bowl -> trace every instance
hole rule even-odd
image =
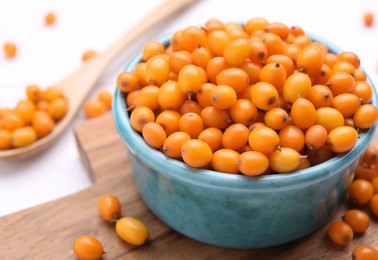
[[[360,132],[359,140],[353,149],[346,153],[337,155],[328,161],[306,169],[286,174],[275,174],[256,177],[229,174],[193,168],[180,161],[168,158],[165,154],[148,146],[142,137],[130,125],[128,112],[125,102],[125,95],[116,88],[112,107],[116,128],[127,149],[137,189],[144,202],[156,216],[173,229],[186,236],[201,242],[221,247],[247,249],[270,247],[290,242],[310,234],[327,223],[346,199],[348,185],[354,177],[354,172],[364,151],[366,150],[374,135],[376,125],[365,131]],[[337,53],[341,50],[329,42],[315,35],[307,33],[314,41],[319,41],[325,44],[331,52]],[[135,65],[141,61],[140,53],[126,66],[125,71],[132,71]],[[159,40],[168,46],[170,34]],[[373,105],[377,105],[377,95],[374,89]],[[370,79],[367,79],[370,84],[374,87]]]

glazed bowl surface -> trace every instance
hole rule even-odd
[[[332,218],[341,204],[345,202],[348,185],[351,181],[360,158],[374,136],[376,125],[365,131],[360,132],[359,139],[354,148],[347,153],[339,154],[324,163],[288,174],[275,174],[256,177],[223,173],[193,168],[180,161],[169,158],[163,153],[148,146],[140,134],[133,130],[130,124],[128,111],[126,107],[125,95],[116,88],[112,107],[116,128],[127,149],[137,189],[142,199],[154,214],[170,227],[182,234],[196,240],[209,244],[222,247],[248,249],[270,247],[290,242],[310,234],[324,225]],[[315,35],[307,33],[313,40],[324,43],[332,53],[340,53],[340,49],[329,42]],[[141,61],[141,54],[137,54],[126,67],[125,71],[132,71],[136,64]],[[170,35],[159,40],[165,44],[169,43]],[[374,89],[373,105],[377,106],[377,95]],[[371,80],[366,80],[374,87]]]

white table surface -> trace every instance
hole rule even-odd
[[[7,41],[14,41],[19,49],[16,59],[6,60],[0,52],[0,107],[12,107],[20,99],[25,97],[25,87],[29,84],[37,84],[44,88],[59,81],[81,65],[81,55],[85,50],[92,49],[101,52],[163,0],[153,0],[124,1],[118,0],[96,1],[83,0],[79,1],[39,0],[30,1],[24,0],[0,0],[0,47]],[[378,19],[375,26],[367,29],[363,24],[363,16],[366,11],[372,11],[378,17],[378,2],[374,0],[331,0],[304,1],[294,0],[281,1],[265,0],[202,0],[193,6],[139,39],[116,60],[102,76],[94,91],[88,98],[93,98],[97,90],[104,88],[114,91],[116,77],[132,56],[146,40],[153,39],[187,26],[201,24],[210,18],[218,18],[224,21],[244,21],[252,17],[261,16],[272,22],[282,22],[288,25],[298,25],[308,31],[327,39],[344,50],[353,51],[359,55],[363,67],[378,86]],[[72,130],[70,128],[55,145],[42,154],[27,160],[6,162],[0,160],[0,216],[5,215],[79,191],[90,185],[90,180],[80,160]],[[47,27],[43,24],[45,14],[51,11],[56,13],[57,19],[55,26]],[[80,111],[72,125],[84,120],[84,113]]]

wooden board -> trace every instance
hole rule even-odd
[[[246,259],[350,259],[351,252],[356,245],[368,244],[378,248],[378,240],[375,239],[378,233],[378,225],[376,219],[372,219],[370,226],[366,233],[355,238],[350,245],[343,247],[336,246],[330,242],[326,234],[327,225],[307,237],[288,244],[272,248],[252,250],[239,250],[216,247],[198,242],[179,234],[168,227],[152,214],[139,197],[135,188],[125,149],[116,131],[111,114],[86,121],[76,126],[74,130],[82,160],[91,175],[93,182],[92,186],[78,193],[0,218],[0,259],[75,259],[72,248],[75,237],[85,234],[93,235],[101,241],[107,253],[101,259]],[[122,203],[124,216],[130,216],[140,219],[148,226],[151,236],[147,244],[137,247],[129,245],[117,237],[113,224],[105,223],[99,216],[97,209],[97,201],[100,196],[107,193],[111,193],[119,197]],[[344,206],[334,218],[338,220],[345,209]]]

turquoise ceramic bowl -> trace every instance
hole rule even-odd
[[[248,249],[269,247],[286,243],[304,237],[327,223],[334,215],[338,208],[346,199],[348,185],[353,178],[355,169],[361,156],[372,140],[376,127],[375,125],[367,131],[361,132],[358,142],[350,152],[336,156],[328,161],[307,169],[288,174],[280,174],[257,177],[251,177],[240,175],[234,175],[206,170],[194,169],[177,160],[170,159],[161,152],[150,148],[139,134],[132,129],[129,122],[129,115],[126,109],[125,96],[116,89],[114,98],[113,111],[117,130],[128,150],[129,159],[132,166],[136,185],[141,197],[152,212],[170,227],[188,237],[209,244],[223,247]],[[318,37],[310,35],[316,41],[320,41],[326,44],[330,51],[338,53],[339,49],[330,43]],[[132,71],[134,66],[142,59],[140,53],[126,67],[126,71]],[[160,40],[168,45],[169,36]],[[374,91],[374,104],[377,105],[377,96]]]

